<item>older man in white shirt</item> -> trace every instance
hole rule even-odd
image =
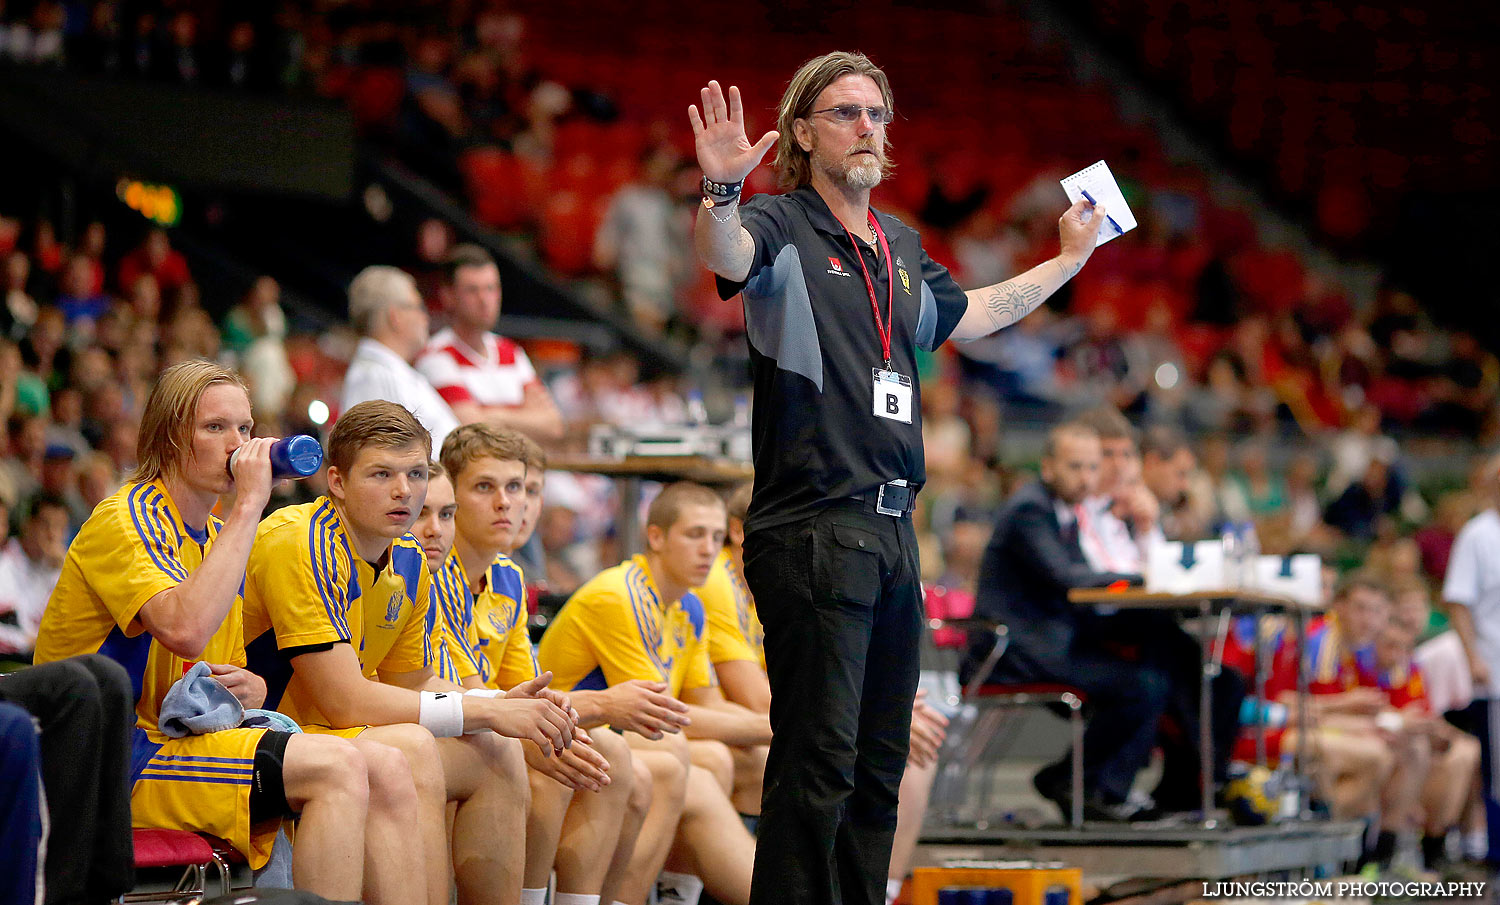
[[[426,345],[430,334],[426,307],[411,276],[395,267],[377,265],[364,268],[349,286],[349,315],[351,324],[362,336],[345,377],[340,403],[341,412],[361,402],[376,399],[392,401],[409,409],[431,434],[435,458],[447,433],[460,425],[451,408],[425,377],[411,365]]]

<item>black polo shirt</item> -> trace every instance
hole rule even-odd
[[[780,196],[760,195],[743,204],[740,218],[755,243],[754,259],[744,283],[719,279],[719,291],[725,300],[742,292],[755,391],[751,434],[756,481],[747,519],[748,531],[808,517],[829,501],[856,496],[900,477],[920,486],[925,476],[915,349],[933,350],[950,335],[967,308],[967,298],[945,268],[931,260],[922,248],[919,234],[893,216],[874,211],[894,260],[888,263],[874,248],[851,238],[813,187],[806,186]],[[887,318],[888,288],[895,263],[891,369],[913,379],[912,424],[874,416],[872,368],[883,367],[883,353],[858,255],[862,255],[873,281],[882,319]]]

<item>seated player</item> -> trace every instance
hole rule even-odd
[[[40,627],[35,660],[41,664],[98,652],[124,665],[136,693],[131,804],[133,826],[204,831],[229,841],[256,869],[265,864],[282,818],[300,814],[293,868],[293,885],[333,900],[407,905],[421,897],[419,856],[404,841],[416,807],[412,780],[398,751],[372,741],[236,728],[172,740],[158,731],[159,708],[169,688],[196,660],[210,663],[214,675],[247,707],[261,707],[267,686],[245,668],[240,591],[258,520],[271,490],[270,439],[250,439],[252,420],[248,392],[237,376],[212,362],[182,361],[162,373],[145,404],[135,471],[120,490],[99,504],[74,539]],[[233,493],[234,501],[222,523],[210,513],[222,495]]]
[[[732,494],[727,504],[727,530],[725,546],[715,561],[707,583],[694,592],[704,604],[709,626],[709,653],[719,686],[725,699],[757,712],[769,713],[771,694],[765,668],[764,637],[753,599],[743,577],[744,525],[753,486],[744,484]],[[887,900],[895,898],[905,877],[925,815],[927,803],[936,774],[938,752],[946,736],[947,718],[924,702],[925,692],[919,692],[913,709],[910,752],[900,788],[897,829],[888,880]],[[767,747],[732,748],[735,758],[734,803],[741,814],[758,814]]]
[[[725,506],[711,490],[696,484],[678,483],[665,488],[651,504],[647,519],[647,552],[595,576],[571,596],[544,635],[538,652],[542,666],[554,672],[560,687],[578,690],[609,689],[638,680],[666,683],[668,692],[688,705],[685,733],[695,744],[681,819],[664,842],[651,834],[660,827],[654,802],[624,886],[625,902],[640,902],[655,873],[652,859],[672,853],[685,869],[701,878],[710,894],[728,905],[747,904],[755,844],[729,800],[733,763],[726,745],[749,747],[769,743],[769,718],[725,700],[714,682],[708,655],[708,626],[701,602],[689,589],[703,585],[724,542]],[[632,734],[627,736],[638,756],[667,744]]]
[[[524,585],[519,569],[501,550],[512,549],[526,509],[524,490],[526,438],[518,432],[475,424],[459,428],[446,439],[442,453],[447,464],[434,466],[440,476],[431,481],[418,532],[427,554],[461,682],[468,688],[504,688],[535,680],[538,673],[527,633]],[[593,794],[574,796],[572,788],[537,770],[530,771],[531,805],[526,833],[526,866],[522,905],[541,905],[554,863],[558,873],[558,905],[594,905],[599,899],[612,860],[599,854],[616,848],[632,791],[633,764],[625,741],[609,729],[590,727],[593,744],[611,763],[611,784]],[[456,495],[449,474],[457,474],[462,493]]]
[[[1403,621],[1391,620],[1381,632],[1373,646],[1373,664],[1377,685],[1386,696],[1390,707],[1401,716],[1405,730],[1425,734],[1432,748],[1432,765],[1422,789],[1416,814],[1408,815],[1423,826],[1422,852],[1425,866],[1430,870],[1440,867],[1445,859],[1446,838],[1449,830],[1458,824],[1479,780],[1480,749],[1478,740],[1435,715],[1429,705],[1422,674],[1412,656],[1417,634]]]
[[[569,781],[592,785],[604,782],[605,763],[585,745],[573,745],[574,725],[565,697],[541,693],[546,677],[502,697],[464,694],[460,686],[437,679],[432,670],[432,640],[424,621],[432,602],[431,580],[421,546],[408,533],[425,497],[430,436],[410,412],[395,403],[377,400],[354,405],[337,420],[328,440],[328,497],[278,510],[261,523],[246,571],[246,639],[267,638],[257,646],[257,661],[276,666],[275,653],[291,666],[273,681],[279,708],[311,732],[379,740],[401,749],[409,760],[419,801],[417,818],[406,830],[409,846],[422,855],[428,905],[446,905],[450,899],[449,873],[456,877],[459,903],[518,901],[524,855],[524,821],[528,790],[520,738],[539,746],[548,764],[559,765],[566,749],[574,756]],[[450,863],[446,815],[446,802],[457,802]]]
[[[1327,803],[1335,819],[1357,819],[1379,810],[1381,792],[1395,766],[1391,748],[1376,736],[1312,726],[1303,749],[1308,761],[1300,768],[1314,778],[1316,795]],[[1297,643],[1283,618],[1266,618],[1262,624],[1262,648],[1266,661],[1265,700],[1285,705],[1288,717],[1284,728],[1265,729],[1265,753],[1268,765],[1278,765],[1284,755],[1298,752],[1301,717],[1296,698],[1299,655]],[[1252,698],[1255,693],[1255,650],[1256,618],[1242,615],[1234,620],[1220,650],[1224,667],[1238,671]],[[1243,726],[1233,752],[1236,760],[1253,763],[1257,757],[1254,725]]]
[[[1380,796],[1380,831],[1370,856],[1383,867],[1388,867],[1394,854],[1396,836],[1418,804],[1431,760],[1431,745],[1425,733],[1397,727],[1379,716],[1388,706],[1387,698],[1376,686],[1371,647],[1389,620],[1391,603],[1384,585],[1369,576],[1357,574],[1346,577],[1336,589],[1325,624],[1310,634],[1307,653],[1311,674],[1312,710],[1319,728],[1381,741],[1389,748],[1394,766]]]

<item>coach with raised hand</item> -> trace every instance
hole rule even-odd
[[[703,263],[718,275],[723,298],[742,292],[756,392],[752,425],[755,483],[746,526],[745,573],[764,625],[774,736],[768,761],[752,903],[882,903],[916,684],[922,615],[916,540],[910,516],[924,476],[916,354],[949,338],[972,339],[1009,325],[1029,313],[1081,268],[1094,247],[1104,208],[1085,223],[1086,202],[1070,207],[1060,220],[1061,254],[1010,281],[966,293],[923,251],[917,231],[869,206],[869,192],[889,173],[885,135],[895,113],[886,75],[862,54],[836,52],[807,61],[794,75],[780,103],[777,130],[749,143],[739,91],[710,81],[689,113],[705,183],[694,239]],[[775,167],[788,193],[739,204],[741,185],[775,143]]]

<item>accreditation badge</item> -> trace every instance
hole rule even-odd
[[[912,423],[912,378],[894,371],[877,368],[872,368],[873,384],[873,414],[879,417],[907,424]]]

